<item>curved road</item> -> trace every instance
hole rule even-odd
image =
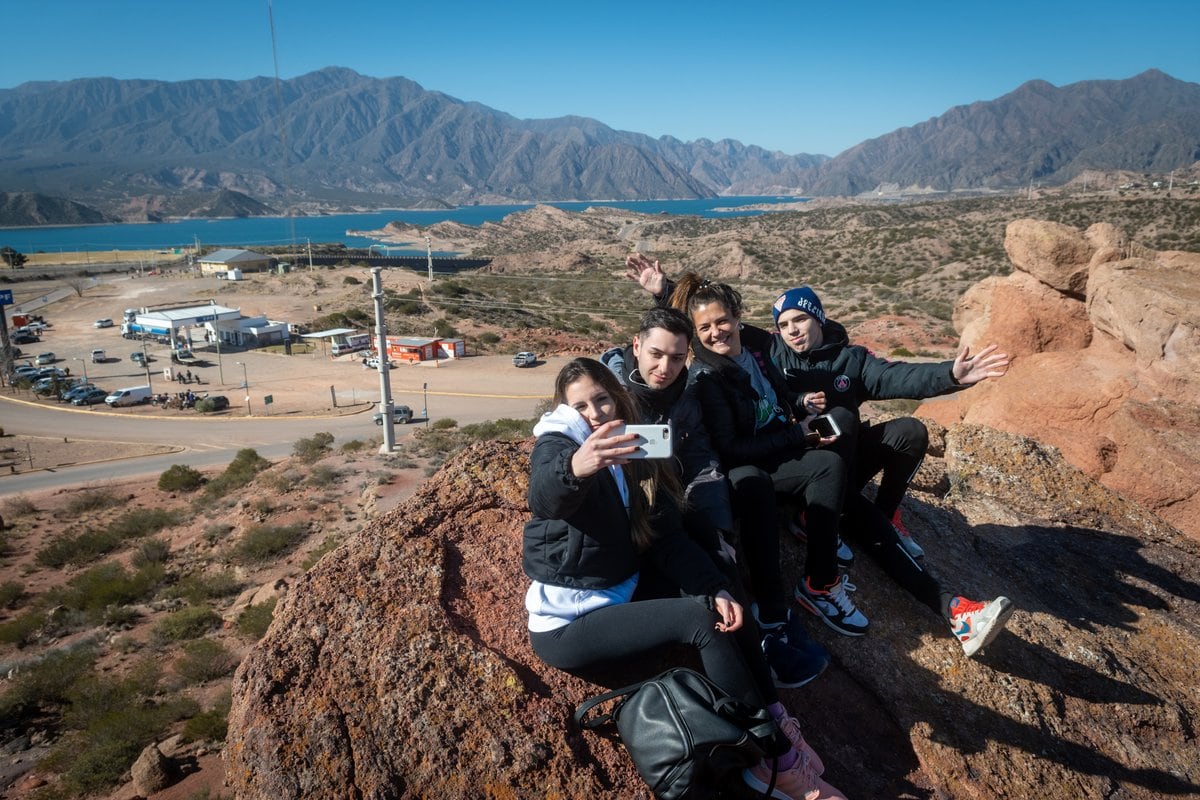
[[[160,473],[173,464],[182,463],[198,468],[227,464],[240,448],[253,447],[262,456],[273,459],[290,455],[295,441],[322,431],[333,434],[336,442],[371,438],[383,431],[371,421],[375,405],[364,405],[358,412],[337,416],[222,416],[200,417],[158,416],[148,413],[109,411],[103,405],[89,409],[46,405],[0,396],[0,419],[8,432],[39,436],[179,446],[180,451],[169,454],[118,459],[0,476],[0,496],[109,479]],[[464,424],[505,417],[530,418],[540,397],[491,396],[462,392],[431,392],[427,397],[432,418],[452,417]],[[402,444],[422,422],[419,418],[424,397],[398,396],[396,403],[408,402],[419,417],[413,424],[394,426],[396,444]]]

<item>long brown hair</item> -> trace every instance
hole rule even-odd
[[[692,271],[687,271],[679,278],[669,299],[670,306],[684,312],[691,319],[694,311],[700,306],[715,303],[721,304],[731,316],[741,318],[745,311],[741,294],[727,284],[713,282]]]
[[[639,486],[642,491],[630,491],[630,510],[631,536],[638,549],[643,552],[648,548],[654,536],[651,513],[659,491],[665,492],[669,502],[673,502],[681,509],[684,505],[683,493],[674,469],[667,459],[637,459],[622,466],[629,487]],[[594,359],[579,356],[565,364],[556,378],[554,400],[556,404],[565,404],[567,387],[584,377],[590,378],[611,396],[616,407],[617,417],[629,424],[635,424],[639,418],[636,401],[611,370]]]

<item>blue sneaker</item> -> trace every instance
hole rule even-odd
[[[763,637],[761,644],[765,659],[770,669],[775,686],[779,688],[797,688],[805,685],[815,679],[825,670],[829,663],[828,657],[818,655],[790,646],[783,633],[768,632]]]
[[[760,618],[757,603],[751,603],[751,612],[763,635],[761,645],[775,684],[779,688],[797,688],[810,682],[821,674],[831,662],[831,656],[825,648],[809,637],[797,619],[789,612],[785,622],[764,623]]]
[[[763,634],[771,633],[782,636],[784,641],[791,647],[803,651],[814,658],[822,658],[831,662],[831,654],[818,642],[809,635],[797,615],[788,609],[785,621],[779,622],[764,622],[760,615],[760,610],[757,603],[752,603],[750,607],[753,618]]]

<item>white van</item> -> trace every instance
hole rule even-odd
[[[91,359],[92,363],[104,363],[106,360],[106,351],[98,348],[91,351]]]
[[[150,401],[152,394],[149,386],[139,386],[116,390],[105,398],[105,403],[111,407],[130,406],[148,402]]]

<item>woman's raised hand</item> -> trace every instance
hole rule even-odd
[[[648,292],[656,297],[661,295],[666,285],[666,278],[658,261],[653,261],[643,253],[637,252],[626,257],[627,277],[637,282]]]
[[[571,470],[578,479],[588,477],[610,466],[628,463],[628,456],[637,450],[637,446],[629,444],[638,439],[638,435],[632,433],[613,436],[611,432],[625,423],[621,420],[611,420],[598,427],[584,442],[571,458]]]

